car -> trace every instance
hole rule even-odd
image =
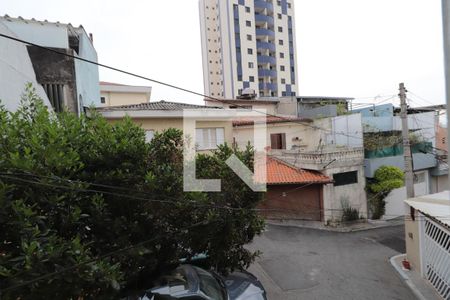
[[[264,288],[256,277],[250,273],[245,271],[236,271],[224,277],[213,271],[207,271],[199,267],[188,264],[182,264],[169,274],[161,277],[155,282],[155,286],[147,290],[144,295],[137,299],[141,300],[176,299],[193,300],[191,299],[212,300],[267,300]]]

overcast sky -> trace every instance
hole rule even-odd
[[[403,81],[408,89],[423,99],[410,94],[414,106],[445,102],[444,87],[441,11],[440,0],[295,0],[299,83],[300,95],[345,96],[360,98],[397,94],[398,83]],[[127,0],[90,1],[84,0],[71,1],[57,0],[0,0],[0,14],[68,23],[78,26],[82,24],[87,32],[93,33],[99,62],[203,93],[201,50],[198,4],[197,0],[149,1]],[[100,69],[100,80],[139,85],[151,85],[153,89],[152,100],[166,100],[201,103],[201,98],[124,75]],[[371,99],[357,99],[356,102],[367,102]]]

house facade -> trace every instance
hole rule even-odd
[[[281,160],[271,157],[267,157],[266,163],[267,177],[267,192],[263,201],[259,206],[262,215],[268,218],[275,219],[291,219],[317,221],[324,221],[324,190],[332,181],[332,179],[316,171],[305,170],[294,167]]]
[[[100,101],[100,95],[98,81],[98,66],[75,59],[77,57],[97,62],[97,54],[93,44],[92,35],[88,35],[82,26],[75,27],[70,24],[65,24],[57,22],[39,21],[33,19],[13,18],[6,15],[0,18],[0,22],[4,31],[13,35],[18,38],[74,57],[66,56],[34,46],[26,46],[28,58],[31,62],[34,73],[27,74],[27,77],[32,78],[42,87],[53,109],[58,112],[66,108],[70,111],[79,114],[83,112],[85,106],[98,105]],[[14,77],[4,79],[8,87],[15,86]],[[24,70],[22,63],[12,60],[19,70]],[[3,51],[13,50],[8,48]]]
[[[406,257],[410,264],[411,270],[424,279],[444,299],[449,299],[450,295],[450,217],[450,191],[443,192],[409,199],[405,200],[407,208],[405,211],[405,227]]]
[[[134,86],[108,82],[100,81],[100,107],[109,106],[130,105],[150,102],[152,88],[148,86]]]
[[[228,116],[220,117],[221,108],[215,108],[176,102],[159,101],[157,102],[150,102],[138,104],[104,107],[96,108],[97,111],[110,122],[113,123],[127,117],[131,118],[133,122],[145,130],[147,141],[151,141],[155,133],[171,128],[183,130],[183,110],[198,110],[206,115],[205,117],[199,117],[196,121],[196,143],[198,151],[205,152],[217,149],[217,146],[226,143],[232,145],[232,123]],[[213,112],[208,118],[207,112]]]

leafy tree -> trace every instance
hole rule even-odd
[[[386,202],[384,200],[393,189],[399,188],[404,185],[404,175],[403,171],[399,168],[394,166],[382,166],[375,171],[373,181],[368,186],[370,194],[369,195],[369,203],[371,207],[372,211],[372,218],[377,219],[381,218],[385,213],[385,208]]]
[[[190,259],[201,252],[207,254],[206,266],[215,266],[220,272],[245,267],[258,255],[242,247],[263,230],[263,222],[253,209],[263,195],[251,192],[226,166],[224,160],[233,152],[250,166],[253,159],[252,148],[241,151],[224,146],[210,155],[200,155],[198,162],[200,176],[222,179],[223,184],[221,193],[183,193],[182,131],[172,129],[156,134],[151,143],[146,143],[144,131],[127,118],[112,125],[94,112],[87,116],[78,117],[68,112],[57,114],[49,113],[32,88],[28,85],[18,112],[9,112],[0,107],[0,288],[3,299],[110,299],[132,290],[149,287],[148,280],[184,258]]]

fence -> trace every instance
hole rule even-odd
[[[423,269],[422,272],[425,277],[445,300],[450,300],[450,230],[445,228],[437,223],[426,217],[423,226],[424,237],[421,243],[423,243],[422,262]]]

